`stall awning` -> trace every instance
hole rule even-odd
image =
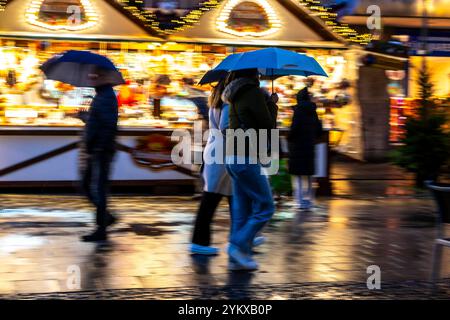
[[[258,4],[262,7],[270,8],[269,16],[273,19],[278,26],[273,32],[268,32],[264,35],[254,36],[242,35],[237,32],[228,32],[221,25],[229,12],[234,10],[231,3],[241,4],[246,1],[225,0],[218,7],[203,14],[196,25],[188,27],[181,31],[173,34],[168,37],[169,41],[183,42],[221,44],[229,45],[268,46],[302,47],[327,48],[344,48],[347,44],[344,39],[327,28],[323,21],[313,15],[305,8],[301,6],[297,2],[290,0],[252,0],[252,2]]]
[[[240,39],[242,40],[232,39],[200,38],[172,37],[171,36],[170,40],[182,43],[201,44],[222,45],[229,46],[233,46],[240,47],[238,46],[257,47],[275,47],[298,48],[306,48],[329,49],[345,49],[348,47],[344,44],[334,42],[318,41],[285,41],[273,40],[251,39]]]
[[[10,0],[4,10],[0,12],[0,37],[24,39],[49,39],[98,41],[161,41],[161,38],[152,35],[150,30],[143,25],[139,23],[138,19],[129,16],[131,15],[114,1],[106,0],[84,0],[80,3],[89,3],[91,15],[88,20],[89,24],[88,27],[75,29],[55,27],[45,21],[41,21],[39,17],[33,17],[33,11],[43,3],[43,0]]]

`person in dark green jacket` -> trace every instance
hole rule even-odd
[[[227,146],[226,167],[232,179],[233,198],[231,216],[230,244],[228,249],[230,270],[258,270],[258,265],[252,257],[252,248],[255,244],[255,238],[272,216],[275,210],[270,186],[267,178],[264,174],[258,156],[259,135],[263,129],[268,130],[275,128],[277,110],[276,105],[270,97],[259,87],[259,78],[257,69],[249,69],[231,72],[222,96],[223,102],[229,104],[229,129],[226,136]],[[229,150],[230,139],[234,139],[235,146]],[[235,145],[245,142],[245,149]],[[241,135],[252,138],[247,139],[238,136]],[[241,153],[242,148],[246,153]],[[256,150],[256,155],[252,152]]]

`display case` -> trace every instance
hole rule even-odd
[[[414,99],[401,97],[391,97],[390,100],[390,143],[398,143],[403,136],[404,132],[404,128],[407,118],[414,113]]]
[[[88,108],[96,92],[91,88],[77,88],[44,78],[39,66],[53,55],[69,49],[86,50],[97,52],[110,58],[119,69],[126,80],[125,84],[114,88],[119,103],[119,131],[117,141],[118,148],[112,178],[113,184],[154,185],[168,182],[179,185],[192,185],[196,179],[191,173],[190,168],[181,168],[169,163],[151,163],[161,151],[142,152],[142,146],[161,145],[160,141],[170,139],[174,129],[182,128],[192,130],[194,122],[205,116],[205,112],[197,103],[199,98],[206,103],[211,87],[207,86],[200,87],[195,85],[205,72],[211,69],[230,53],[230,48],[223,46],[199,45],[168,43],[104,43],[74,42],[69,45],[54,40],[50,43],[31,40],[23,41],[9,41],[0,48],[0,145],[0,153],[8,155],[0,159],[0,186],[42,186],[75,184],[78,176],[79,147],[84,124],[79,117],[79,112]],[[261,83],[269,92],[274,91],[279,95],[278,127],[284,136],[290,126],[297,92],[306,85],[310,90],[318,106],[318,114],[327,128],[333,128],[332,108],[344,107],[345,103],[336,103],[336,97],[344,91],[341,85],[345,79],[342,70],[346,62],[337,50],[310,50],[331,76],[325,79],[316,78],[313,84],[301,77],[281,77],[273,82],[265,80]],[[163,159],[170,159],[170,153],[165,152]],[[254,48],[238,48],[244,51]],[[202,152],[194,148],[194,152]]]
[[[199,118],[199,109],[192,100],[192,92],[206,100],[211,86],[197,87],[195,85],[204,73],[220,62],[226,55],[227,51],[226,47],[185,45],[172,43],[128,44],[126,45],[104,44],[94,49],[91,43],[76,43],[76,49],[87,49],[105,55],[115,63],[126,79],[126,84],[115,88],[119,104],[119,126],[126,127],[167,128],[191,127],[193,122]],[[75,88],[65,84],[45,79],[38,66],[55,54],[68,49],[66,45],[55,42],[45,46],[39,41],[18,42],[10,41],[0,48],[0,57],[3,62],[0,66],[0,126],[54,126],[61,127],[82,126],[83,122],[76,116],[79,110],[87,108],[96,92],[91,88]],[[330,75],[329,79],[317,77],[314,83],[306,83],[302,77],[282,77],[275,80],[274,84],[267,80],[262,83],[268,90],[277,92],[279,96],[279,113],[278,126],[282,128],[289,127],[292,116],[292,108],[296,103],[296,94],[303,86],[308,85],[319,108],[319,113],[324,119],[328,119],[331,112],[326,108],[341,107],[346,103],[335,103],[347,95],[341,85],[345,80],[343,71],[346,61],[338,51],[326,50],[311,50],[310,54],[317,59]]]

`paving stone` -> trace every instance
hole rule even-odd
[[[80,242],[79,236],[89,231],[92,226],[93,210],[82,197],[59,195],[0,195],[0,260],[0,298],[18,297],[24,299],[41,298],[75,299],[116,298],[145,299],[208,298],[294,299],[313,298],[410,298],[417,294],[419,298],[440,299],[450,292],[446,281],[439,283],[440,292],[433,293],[428,290],[431,285],[426,280],[430,277],[433,239],[435,235],[435,207],[432,199],[425,197],[411,197],[356,198],[336,197],[318,200],[318,208],[308,214],[297,212],[291,205],[284,205],[264,231],[268,239],[266,244],[257,250],[255,257],[262,269],[252,274],[234,274],[227,271],[227,254],[209,258],[198,259],[190,256],[187,250],[198,202],[188,197],[113,196],[110,201],[111,209],[120,216],[120,223],[111,230],[109,242],[99,245]],[[229,220],[225,202],[214,219],[214,244],[225,250],[228,236]],[[380,266],[382,278],[382,293],[370,291],[366,288],[367,267],[373,264]],[[81,290],[67,288],[68,267],[80,267]],[[450,250],[444,251],[442,274],[444,278],[450,276]]]

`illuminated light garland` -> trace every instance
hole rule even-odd
[[[53,25],[43,22],[39,20],[39,13],[42,5],[45,0],[32,0],[29,5],[27,9],[25,14],[27,22],[33,25],[55,31],[62,30],[74,31],[78,31],[93,27],[97,24],[99,19],[97,14],[93,6],[89,0],[80,0],[84,10],[87,22],[77,25],[69,25],[71,24],[63,25]]]
[[[243,36],[258,37],[267,36],[276,32],[280,29],[282,25],[275,11],[269,3],[265,0],[229,0],[224,7],[220,13],[218,19],[217,17],[216,26],[218,30],[232,35],[239,36]],[[249,32],[243,31],[243,32],[231,29],[228,25],[228,21],[233,9],[238,5],[244,2],[252,2],[263,8],[268,18],[269,25],[269,29],[261,32]]]
[[[155,14],[149,11],[139,9],[135,4],[140,0],[115,0],[134,16],[140,20],[147,27],[151,28],[161,35],[169,35],[183,30],[196,24],[204,13],[219,6],[223,0],[208,0],[201,4],[199,8],[191,11],[183,17],[170,21],[176,26],[169,29],[162,29],[160,23],[156,18]],[[299,5],[308,9],[312,15],[320,18],[331,31],[341,36],[350,42],[365,45],[372,40],[372,34],[360,34],[355,30],[346,24],[341,23],[336,21],[337,14],[330,12],[330,9],[321,5],[321,1],[315,0],[296,0]],[[225,7],[234,2],[239,2],[236,0],[230,0]],[[278,27],[278,21],[273,24],[274,28]],[[267,4],[267,0],[259,0],[259,2],[265,1]],[[237,36],[244,36],[240,32]],[[217,27],[219,27],[219,21],[217,21]],[[221,27],[223,26],[222,21],[220,21]],[[257,2],[252,0],[249,1]]]
[[[337,14],[330,12],[330,9],[322,6],[320,1],[316,0],[297,0],[300,5],[308,9],[311,13],[319,18],[324,21],[325,25],[331,29],[332,31],[341,36],[347,40],[351,42],[360,44],[365,45],[369,43],[372,39],[372,34],[361,34],[352,28],[348,24],[344,24],[336,21]]]
[[[180,31],[187,27],[190,27],[196,24],[204,13],[208,11],[217,7],[223,0],[208,0],[202,3],[198,9],[195,9],[186,14],[186,15],[179,18],[171,21],[175,26],[175,27],[169,29],[165,29],[161,28],[161,24],[157,19],[155,14],[151,12],[146,10],[142,10],[133,4],[139,2],[136,0],[114,0],[122,5],[125,9],[144,23],[144,25],[151,28],[161,35],[169,35]]]

